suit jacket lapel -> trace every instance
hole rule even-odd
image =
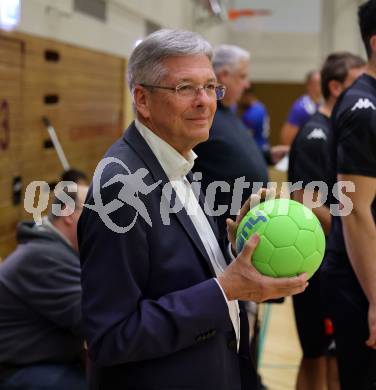
[[[161,180],[161,187],[170,182],[168,178],[157,159],[150,148],[133,123],[132,123],[127,130],[123,138],[125,142],[129,144],[132,148],[140,157],[148,168],[150,173],[155,181],[156,182]],[[215,275],[215,274],[212,264],[203,244],[193,224],[184,207],[179,207],[180,211],[175,214],[182,226],[190,237],[195,246],[196,246],[204,258],[206,264],[209,268],[212,274]],[[173,188],[172,189],[172,195],[170,201],[171,202],[170,206],[177,202],[182,206]]]

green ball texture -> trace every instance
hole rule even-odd
[[[252,256],[252,263],[259,272],[265,275],[273,277],[290,277],[306,272],[309,278],[317,271],[323,259],[325,251],[325,236],[319,221],[312,211],[300,203],[289,199],[273,199],[261,203],[251,209],[240,222],[236,235],[236,243],[238,254],[242,250],[244,243],[255,233],[259,234],[260,240]]]

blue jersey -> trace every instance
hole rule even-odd
[[[308,95],[303,95],[296,100],[293,104],[289,112],[287,122],[301,129],[311,117],[317,110],[319,105],[314,102]]]
[[[242,117],[243,122],[248,129],[252,130],[255,142],[262,151],[266,151],[270,149],[268,140],[269,136],[270,126],[269,116],[267,111],[264,105],[260,102],[255,102],[245,111]]]

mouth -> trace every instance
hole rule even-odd
[[[208,122],[209,118],[207,117],[197,117],[195,118],[188,118],[189,121],[191,121],[199,123],[204,123]]]

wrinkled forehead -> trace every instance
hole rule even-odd
[[[162,61],[162,64],[166,71],[163,80],[167,82],[172,82],[177,83],[181,82],[204,83],[217,80],[211,63],[211,62],[207,56],[203,55],[193,55],[191,56],[183,56],[169,57]]]

